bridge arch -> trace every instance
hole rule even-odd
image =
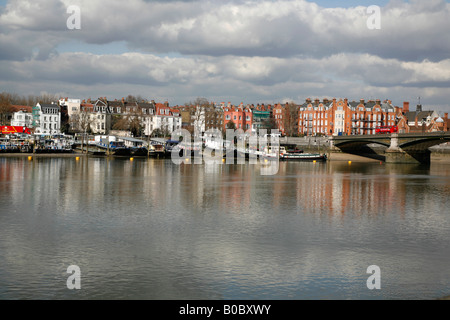
[[[398,146],[404,150],[427,150],[431,147],[439,145],[448,142],[450,142],[450,137],[446,136],[444,137],[433,137],[408,141],[404,143],[400,143]]]
[[[342,149],[351,148],[355,148],[369,145],[370,144],[377,144],[382,146],[389,147],[390,146],[390,142],[377,140],[371,140],[366,140],[348,141],[336,142],[335,141],[334,146]]]

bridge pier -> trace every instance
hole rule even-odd
[[[427,149],[423,150],[408,150],[406,151],[399,147],[398,134],[394,133],[391,136],[391,141],[390,146],[385,152],[386,163],[409,164],[429,164],[431,161],[431,151]]]
[[[410,151],[406,152],[400,148],[396,150],[388,148],[385,152],[385,158],[386,163],[401,164],[429,164],[431,161],[431,150],[415,151]]]

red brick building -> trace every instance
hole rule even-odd
[[[306,135],[320,135],[343,134],[351,135],[354,134],[375,134],[376,127],[385,126],[392,126],[396,125],[397,116],[401,111],[401,109],[392,105],[391,101],[372,100],[366,101],[362,99],[358,102],[353,101],[349,103],[348,99],[340,100],[335,99],[331,100],[325,99],[323,101],[307,99],[305,103],[299,107],[299,134]]]
[[[224,107],[224,114],[223,129],[226,130],[229,122],[233,122],[236,129],[241,129],[244,131],[251,130],[252,126],[253,117],[251,108],[242,106],[237,107],[228,105],[229,106]]]

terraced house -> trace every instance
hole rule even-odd
[[[253,116],[251,108],[248,106],[243,106],[243,103],[239,106],[234,106],[229,103],[226,107],[223,108],[224,112],[223,130],[233,127],[230,122],[234,124],[235,129],[242,129],[244,132],[251,129],[252,127]]]
[[[401,109],[392,105],[391,101],[372,100],[366,101],[362,99],[358,102],[353,101],[349,103],[348,99],[340,100],[335,99],[331,100],[325,99],[323,101],[307,99],[305,103],[299,107],[299,133],[305,135],[320,135],[343,134],[351,135],[354,134],[375,134],[376,127],[385,126],[395,126],[398,117],[401,113]]]

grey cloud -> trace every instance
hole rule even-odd
[[[295,94],[301,88],[313,91],[315,83],[317,89],[327,93],[332,92],[334,87],[346,82],[347,86],[344,92],[348,92],[354,87],[377,89],[377,88],[412,87],[425,83],[429,86],[441,87],[450,80],[450,60],[437,63],[429,62],[406,64],[397,60],[386,60],[379,57],[367,55],[345,54],[334,55],[327,58],[294,58],[284,59],[269,57],[238,57],[234,56],[216,57],[183,57],[173,58],[137,53],[131,53],[119,55],[96,55],[84,53],[63,53],[44,60],[33,59],[28,61],[0,62],[0,68],[5,71],[0,75],[0,81],[41,81],[42,90],[52,86],[51,82],[60,82],[68,85],[109,85],[121,82],[125,88],[135,85],[157,87],[178,90],[183,88],[210,94],[214,92],[228,95],[245,94],[276,96],[281,92],[286,96]],[[427,67],[423,68],[423,63],[428,63]],[[440,73],[429,71],[437,69]]]
[[[437,62],[450,54],[450,34],[443,31],[450,29],[450,5],[441,0],[434,0],[425,6],[419,0],[411,3],[394,2],[382,9],[382,30],[369,30],[366,25],[367,15],[365,7],[326,9],[305,1],[259,1],[255,2],[233,1],[192,1],[170,2],[136,0],[128,2],[118,1],[101,2],[81,0],[76,1],[82,10],[82,29],[72,33],[65,28],[67,15],[64,11],[70,1],[46,0],[39,4],[30,1],[39,11],[29,9],[26,5],[28,0],[13,1],[0,18],[0,25],[12,33],[21,30],[47,31],[38,36],[45,42],[47,32],[51,31],[60,43],[74,38],[90,44],[102,44],[118,41],[126,41],[130,47],[143,52],[160,53],[177,52],[183,54],[221,56],[226,55],[288,57],[303,55],[314,57],[325,57],[335,53],[367,53],[386,58],[418,61],[427,58]]]
[[[115,0],[107,2],[80,0],[44,0],[38,4],[28,0],[11,1],[0,16],[0,85],[5,88],[38,91],[68,92],[81,97],[103,95],[121,96],[131,93],[177,100],[173,103],[182,103],[198,96],[205,96],[224,100],[257,102],[261,99],[276,101],[288,97],[298,101],[310,96],[363,97],[383,97],[403,100],[402,96],[430,96],[437,103],[444,103],[445,86],[450,80],[450,33],[450,5],[440,0],[433,0],[425,7],[421,1],[393,1],[382,9],[382,30],[369,30],[366,26],[367,15],[364,7],[344,9],[326,9],[305,1],[154,1],[132,0],[127,2]],[[97,55],[84,52],[81,44],[79,53],[58,53],[54,50],[59,44],[74,40],[94,45],[122,41],[134,52],[121,55]],[[82,22],[81,30],[66,29],[67,5],[80,5]],[[37,13],[29,8],[41,8]]]

